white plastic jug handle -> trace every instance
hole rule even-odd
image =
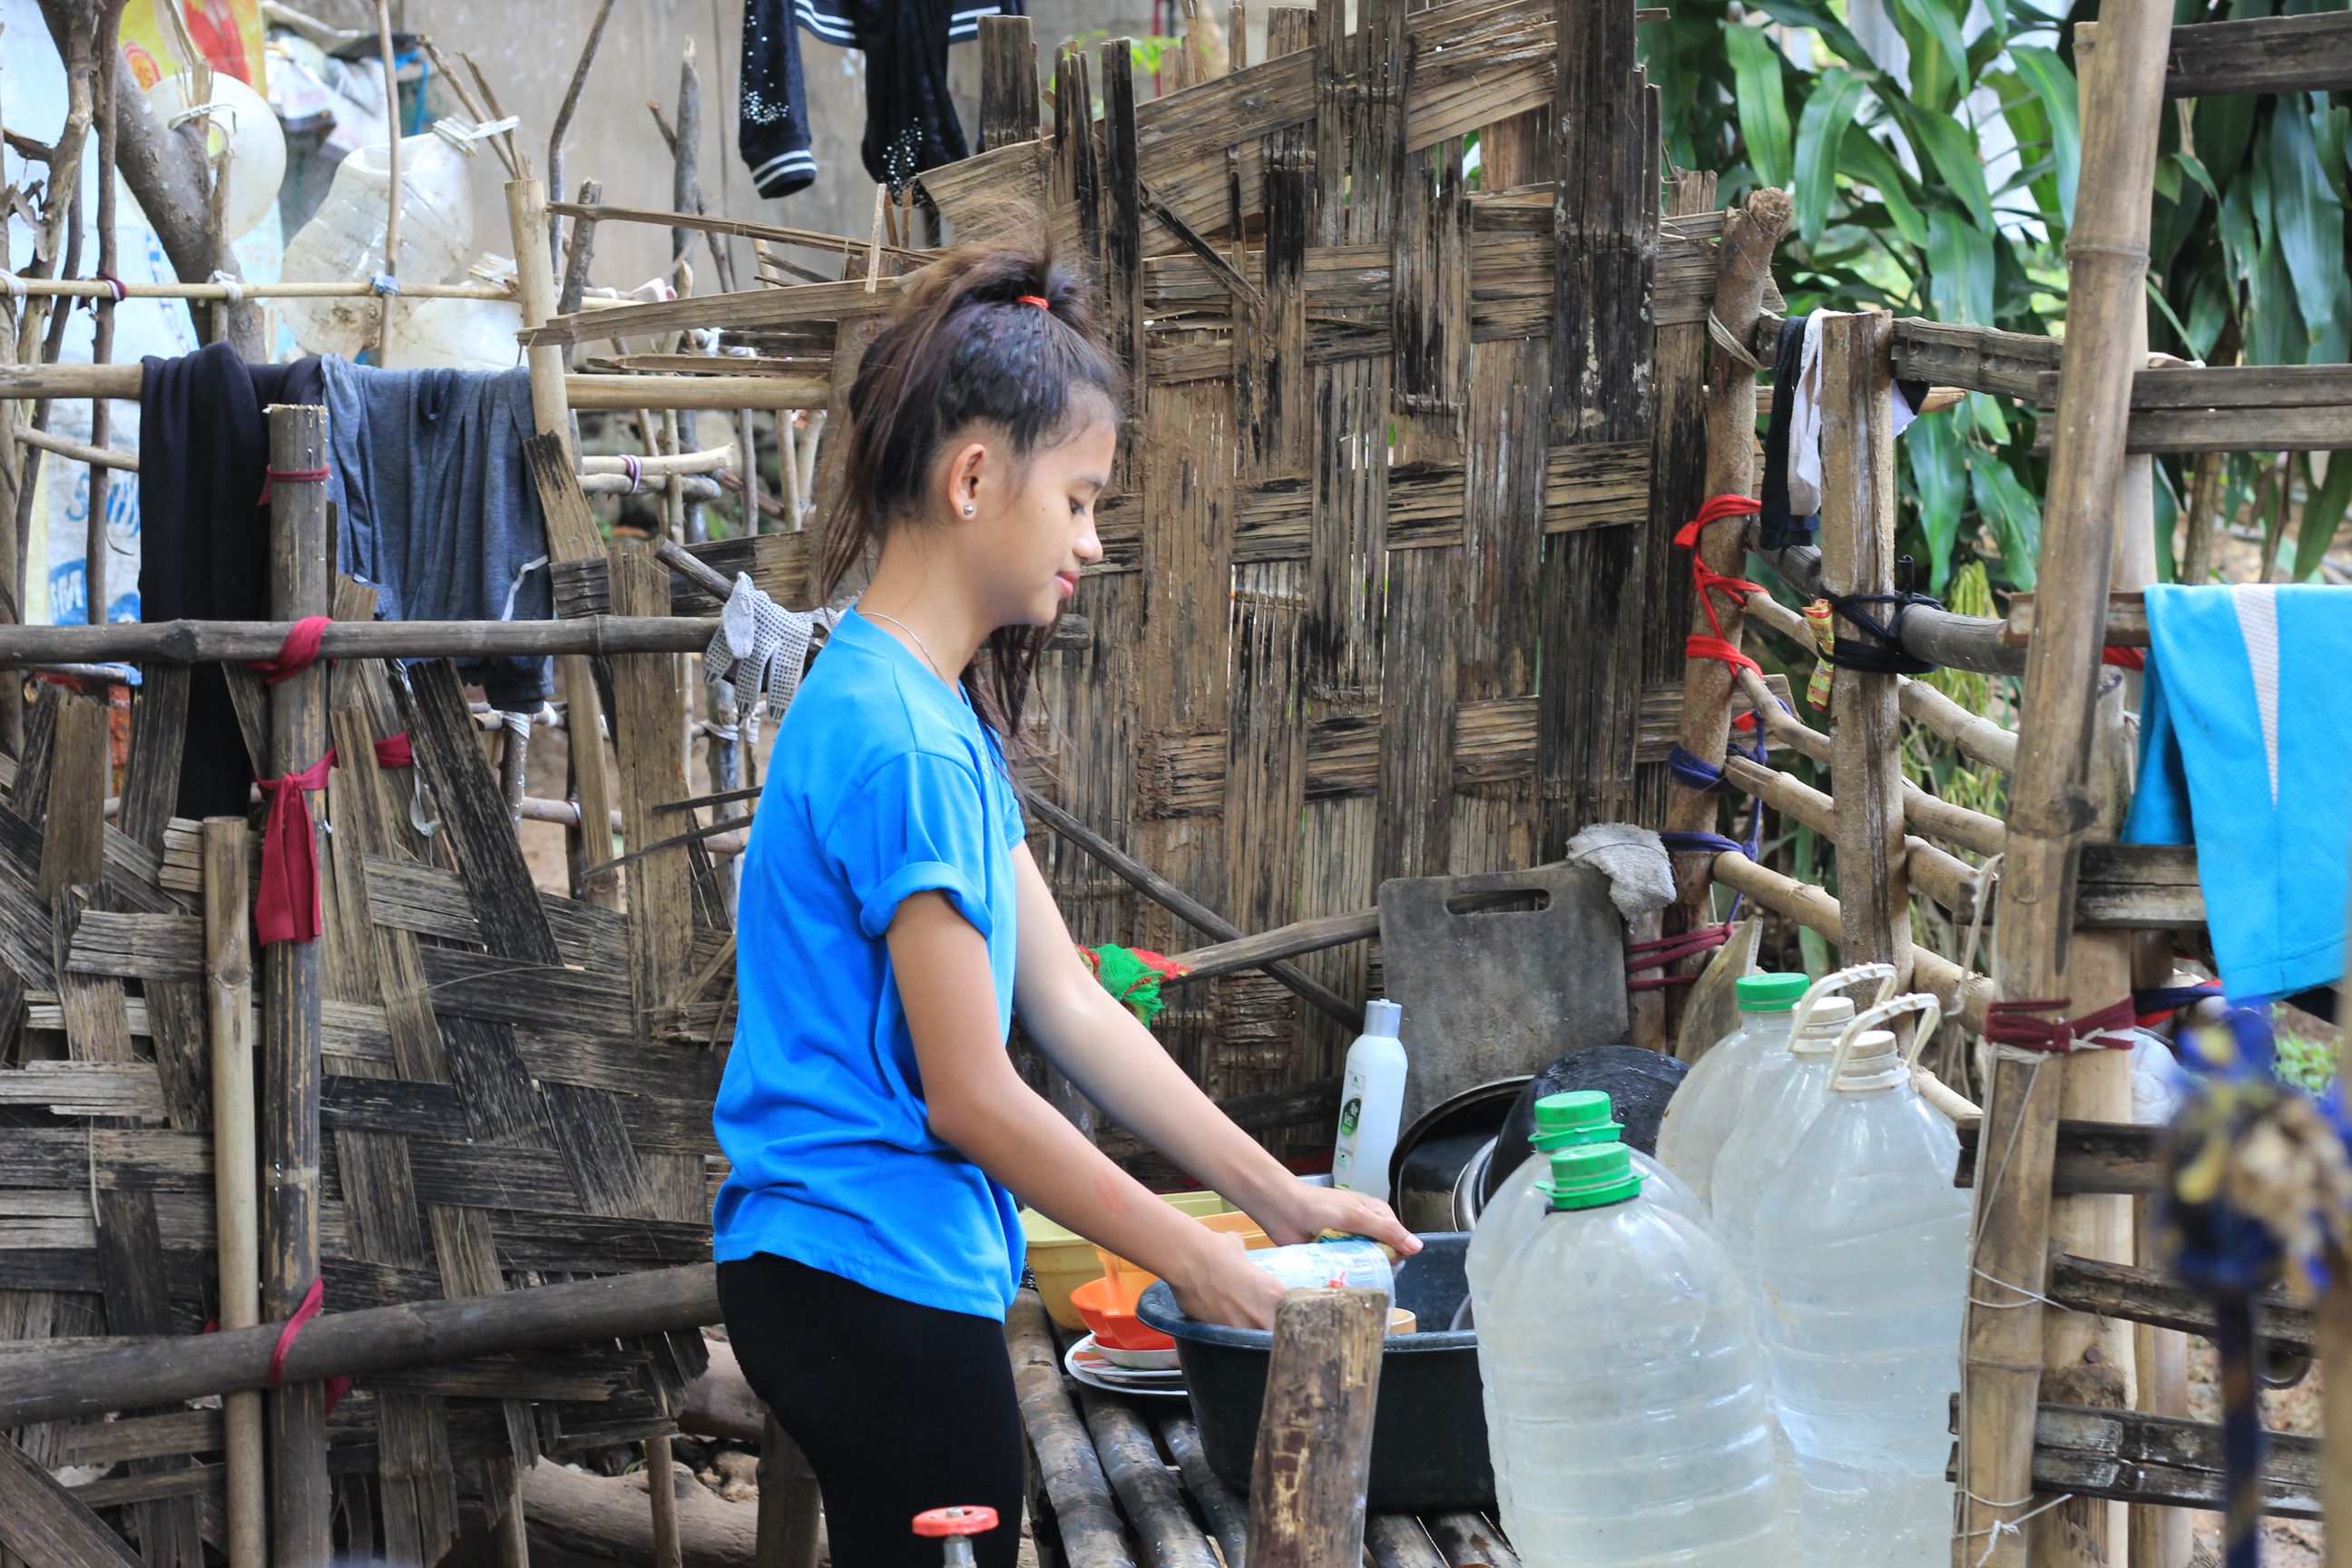
[[[1864,1030],[1877,1026],[1906,1013],[1920,1013],[1925,1020],[1916,1031],[1914,1042],[1905,1059],[1906,1071],[1916,1064],[1926,1044],[1942,1022],[1940,1004],[1930,993],[1914,993],[1888,1001],[1882,1001],[1857,1015],[1842,1029],[1833,1052],[1829,1082],[1836,1084],[1852,1046]]]
[[[1874,962],[1857,964],[1832,972],[1813,982],[1801,995],[1793,1012],[1790,1034],[1792,1041],[1801,1036],[1817,1002],[1829,994],[1865,980],[1876,978],[1881,984],[1874,1005],[1886,1002],[1895,984],[1895,969],[1890,963]]]

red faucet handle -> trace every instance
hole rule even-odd
[[[962,1506],[934,1509],[917,1515],[912,1523],[913,1532],[919,1536],[932,1538],[975,1535],[998,1528],[999,1515],[993,1508],[983,1506]]]

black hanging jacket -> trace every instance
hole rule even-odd
[[[969,151],[948,87],[948,47],[975,37],[981,16],[1025,14],[1025,0],[746,0],[739,146],[761,196],[781,197],[805,187],[815,179],[798,33],[802,28],[830,43],[864,51],[867,67],[867,116],[860,153],[868,175],[897,192],[920,172],[962,159]]]

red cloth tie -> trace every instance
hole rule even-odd
[[[2108,647],[2103,649],[2100,662],[2104,665],[2137,671],[2145,669],[2146,651],[2137,647]]]
[[[283,470],[271,468],[265,469],[265,481],[256,504],[268,505],[271,500],[274,484],[281,480],[290,482],[324,482],[329,479],[331,470],[327,468]]]
[[[1746,668],[1761,675],[1760,667],[1724,636],[1713,595],[1719,595],[1735,608],[1741,605],[1748,595],[1765,592],[1759,584],[1712,569],[1697,553],[1701,534],[1711,523],[1760,513],[1760,502],[1754,498],[1727,493],[1709,498],[1696,516],[1675,533],[1674,543],[1693,552],[1692,573],[1695,588],[1713,634],[1692,634],[1685,641],[1685,658],[1717,659],[1735,668]]]
[[[316,839],[303,792],[324,788],[336,757],[331,747],[307,769],[278,778],[256,780],[270,799],[264,836],[260,886],[256,905],[257,933],[261,945],[291,941],[312,942],[320,933]]]
[[[332,622],[330,616],[319,616],[299,619],[289,630],[275,658],[247,661],[247,667],[261,672],[267,685],[274,687],[310,668],[317,660],[324,631]]]
[[[297,1310],[283,1326],[269,1362],[266,1387],[275,1390],[283,1387],[284,1363],[300,1329],[321,1311],[323,1301],[322,1279],[314,1279]],[[331,1415],[351,1385],[351,1379],[341,1376],[331,1376],[322,1380],[325,1387],[325,1411]]]
[[[2070,998],[1991,1002],[1988,1006],[1984,1037],[1989,1042],[2047,1055],[2063,1055],[2084,1049],[2121,1048],[2125,1042],[2098,1039],[2097,1036],[2132,1028],[2137,1017],[2129,996],[2078,1019],[2055,1019],[2045,1016],[2061,1012],[2072,1004]]]
[[[1732,935],[1733,924],[1726,922],[1673,936],[1625,943],[1625,969],[1628,976],[1639,976],[1641,971],[1660,968],[1725,944]],[[1665,975],[1629,978],[1625,985],[1629,992],[1657,990],[1677,985],[1695,984],[1698,975]]]
[[[385,769],[400,769],[415,767],[413,747],[409,736],[404,732],[376,741],[373,745],[377,766]]]

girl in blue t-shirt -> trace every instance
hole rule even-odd
[[[740,1019],[714,1117],[731,1169],[713,1212],[721,1305],[745,1376],[805,1454],[822,1488],[835,1568],[932,1568],[939,1548],[910,1534],[912,1515],[940,1505],[990,1504],[1003,1522],[976,1542],[983,1568],[1012,1568],[1024,1484],[1022,1429],[1001,1328],[1024,1255],[1015,1198],[1163,1276],[1194,1318],[1267,1328],[1282,1289],[1240,1247],[1154,1199],[1023,1081],[1005,1050],[1010,1020],[1109,1116],[1248,1211],[1278,1242],[1304,1241],[1328,1227],[1371,1236],[1410,1253],[1419,1247],[1379,1201],[1302,1184],[1222,1113],[1085,966],[1028,849],[1004,752],[1019,749],[1039,655],[1088,563],[1101,560],[1094,508],[1111,479],[1118,429],[1118,374],[1074,280],[1041,240],[952,252],[910,282],[896,317],[866,349],[849,398],[840,496],[815,573],[824,598],[870,565],[868,585],[827,643],[782,722],[743,870],[738,925]]]

